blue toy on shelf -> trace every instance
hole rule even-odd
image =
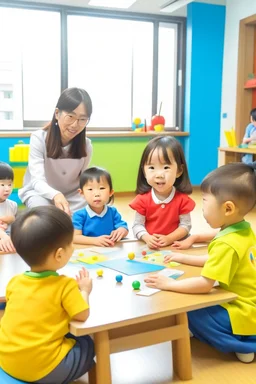
[[[3,384],[29,384],[23,381],[18,380],[10,376],[6,373],[0,368],[0,383]]]

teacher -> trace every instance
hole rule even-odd
[[[78,88],[68,88],[62,92],[57,103],[52,120],[46,127],[31,134],[30,143],[30,152],[28,165],[23,182],[23,186],[18,193],[20,199],[28,208],[46,205],[54,205],[70,215],[77,210],[82,208],[85,204],[85,200],[78,192],[80,175],[88,166],[90,162],[92,154],[92,147],[91,142],[86,136],[86,127],[90,119],[92,111],[92,103],[89,95],[85,90]]]

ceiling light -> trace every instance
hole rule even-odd
[[[93,6],[103,7],[116,8],[120,8],[124,9],[129,8],[132,4],[136,2],[136,0],[90,0],[88,4],[88,5]]]
[[[160,10],[162,12],[171,13],[182,7],[183,7],[190,3],[194,1],[195,0],[178,0],[170,2],[163,6]]]

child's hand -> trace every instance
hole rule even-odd
[[[194,244],[194,240],[193,236],[190,236],[184,240],[180,241],[174,241],[172,245],[170,246],[173,248],[180,250],[184,250],[189,248]]]
[[[119,241],[123,238],[128,234],[128,230],[127,229],[123,227],[119,227],[118,229],[112,231],[109,238],[111,240],[114,242],[118,242]]]
[[[7,236],[1,238],[0,241],[0,251],[3,251],[7,253],[15,253],[16,251],[12,242],[9,236],[5,235]]]
[[[172,261],[178,262],[179,263],[183,263],[184,259],[187,255],[185,255],[181,253],[173,253],[169,255],[167,255],[165,256],[163,261],[165,262],[163,263],[168,263]]]
[[[147,244],[149,248],[154,249],[158,249],[159,247],[159,245],[157,239],[154,235],[153,235],[146,234],[142,236],[142,240]]]
[[[92,280],[89,275],[89,272],[83,267],[79,272],[79,274],[76,278],[79,288],[81,291],[85,291],[89,294],[91,293],[92,289]]]
[[[156,288],[163,290],[171,290],[171,286],[173,282],[174,281],[170,278],[162,275],[156,274],[152,275],[147,276],[144,280],[146,284],[147,287]]]
[[[0,229],[1,229],[5,231],[7,230],[8,226],[8,224],[1,220],[0,221]]]
[[[166,235],[154,234],[154,236],[157,240],[159,248],[160,247],[165,247],[171,244],[172,242],[168,236],[169,235]]]
[[[111,246],[115,246],[113,245],[115,244],[113,240],[111,240],[109,235],[101,235],[103,236],[95,237],[93,244],[97,246],[107,247]]]

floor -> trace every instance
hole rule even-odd
[[[125,352],[112,355],[111,360],[112,376],[113,384],[165,384],[182,383],[177,377],[173,377],[171,352],[171,343],[164,343],[149,347]],[[206,345],[201,343],[192,337],[191,341],[193,373],[193,379],[185,382],[189,384],[256,384],[256,360],[252,363],[247,365],[239,362],[233,354],[223,354]],[[202,216],[201,195],[199,189],[195,189],[192,196],[197,204],[192,216],[192,234],[198,231],[205,232],[210,229]],[[134,216],[134,212],[130,209],[128,205],[132,198],[132,196],[120,196],[115,198],[115,205],[124,218],[129,224],[130,229]],[[256,209],[245,217],[251,224],[256,232]],[[84,384],[88,383],[87,374],[84,377],[76,381],[75,384]]]

